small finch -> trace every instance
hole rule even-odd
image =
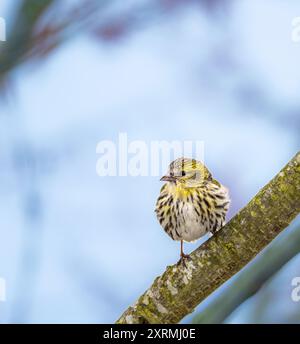
[[[180,158],[171,163],[167,174],[161,178],[161,181],[166,181],[160,191],[155,210],[158,219],[167,234],[174,240],[181,242],[180,258],[179,262],[185,263],[184,260],[190,257],[183,252],[183,242],[193,242],[209,232],[213,234],[225,225],[225,217],[229,207],[230,201],[227,188],[214,179],[209,171],[204,164],[194,159]]]

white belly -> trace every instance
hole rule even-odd
[[[182,215],[178,218],[178,222],[177,231],[180,236],[177,240],[183,240],[189,242],[194,241],[205,235],[208,231],[208,223],[201,224],[201,220],[199,216],[196,212],[192,203],[184,203],[182,207],[183,208]]]

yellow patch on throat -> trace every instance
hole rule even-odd
[[[168,183],[168,192],[170,192],[173,196],[176,200],[176,198],[183,199],[183,200],[188,198],[189,196],[195,192],[195,188],[187,187],[180,183],[173,184],[169,183],[171,184]]]

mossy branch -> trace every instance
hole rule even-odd
[[[200,324],[205,323],[221,323],[241,304],[259,291],[263,284],[268,282],[279,270],[300,252],[300,227],[291,229],[292,225],[283,233],[277,238],[264,250],[262,255],[253,260],[252,264],[239,273],[235,280],[223,291],[213,298],[213,300],[207,304],[203,310],[196,315],[192,321],[194,323]]]
[[[163,275],[156,278],[152,285],[137,301],[133,306],[128,308],[116,323],[177,323],[185,316],[193,311],[195,307],[216,289],[241,269],[280,233],[300,213],[300,151],[281,171],[276,177],[272,180],[225,226],[219,232],[204,243],[191,254],[191,260],[187,262],[186,267],[174,265],[167,268]]]

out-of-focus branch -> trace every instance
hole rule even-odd
[[[187,262],[186,267],[177,265],[169,266],[164,274],[156,279],[152,285],[137,301],[133,306],[127,309],[117,322],[122,323],[177,323],[185,316],[194,310],[197,305],[221,285],[242,268],[279,234],[300,213],[300,151],[294,158],[283,168],[277,176],[272,180],[221,230],[191,254],[191,260]]]
[[[50,5],[56,1],[54,0],[29,0],[27,1],[23,1],[16,12],[13,24],[9,32],[7,42],[3,43],[2,42],[0,58],[0,77],[2,78],[9,71],[21,62],[25,55],[31,43],[31,38],[33,34],[34,28],[38,20]]]
[[[90,34],[99,41],[115,41],[119,38],[129,34],[135,29],[139,29],[151,22],[163,19],[165,15],[172,13],[178,8],[197,4],[211,11],[225,4],[225,0],[216,0],[212,1],[200,0],[165,0],[145,1],[127,5],[120,1],[114,0],[82,0],[73,4],[68,4],[55,0],[21,0],[16,8],[12,25],[9,29],[7,43],[0,42],[0,83],[4,84],[6,76],[16,67],[28,61],[42,61],[65,42],[81,33]],[[231,0],[226,0],[227,5]]]
[[[278,241],[277,240],[269,247],[265,251],[250,267],[242,271],[233,283],[218,296],[202,311],[193,318],[193,323],[221,323],[242,303],[257,292],[266,281],[271,277],[296,255],[300,252],[300,227],[290,232]]]

